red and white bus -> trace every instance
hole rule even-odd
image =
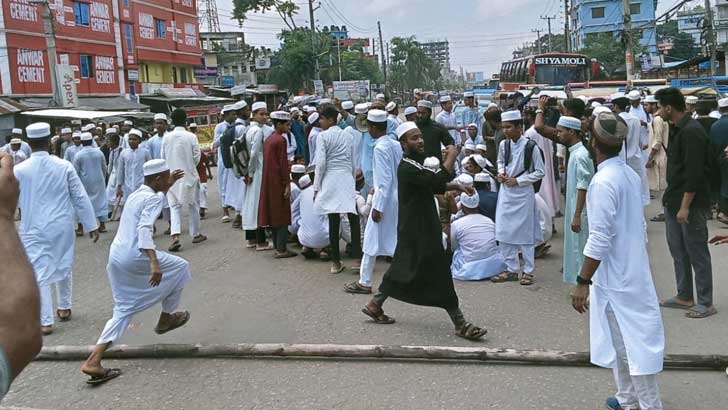
[[[543,53],[515,59],[503,63],[500,72],[500,86],[502,90],[513,91],[517,89],[522,85],[565,86],[570,83],[586,82],[597,76],[599,68],[597,61],[581,54],[561,53]]]

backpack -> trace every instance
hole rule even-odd
[[[524,173],[533,171],[532,157],[534,149],[538,149],[543,161],[545,160],[543,151],[537,146],[536,142],[530,139],[527,139],[524,156],[524,171],[516,177],[523,175]],[[511,158],[511,149],[510,145],[509,140],[503,140],[506,141],[505,150],[505,166],[508,165]],[[542,183],[542,179],[532,184],[534,192],[539,192]]]
[[[227,127],[220,138],[220,145],[221,155],[223,162],[224,167],[227,169],[233,168],[233,164],[230,152],[231,147],[235,140],[235,124],[231,125],[228,124]]]
[[[245,137],[245,132],[242,137],[234,140],[230,148],[231,157],[233,165],[233,171],[237,177],[243,177],[248,175],[250,156]],[[236,130],[237,126],[233,127],[233,130]]]

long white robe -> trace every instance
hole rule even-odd
[[[553,142],[540,134],[536,131],[534,125],[524,133],[524,136],[535,141],[544,154],[544,172],[545,172],[539,192],[544,200],[549,206],[550,212],[550,216],[553,217],[560,211],[560,202],[561,192],[560,187],[557,183],[554,167],[553,158]]]
[[[96,230],[98,226],[93,207],[78,176],[70,163],[50,155],[46,152],[34,152],[30,158],[14,168],[15,175],[19,182],[20,192],[18,205],[22,212],[22,217],[18,229],[20,238],[24,245],[26,254],[33,267],[38,285],[45,286],[71,277],[71,268],[73,261],[75,240],[74,225],[74,216],[76,216],[86,232]]]
[[[244,230],[255,230],[258,226],[258,213],[262,183],[263,171],[263,149],[264,131],[261,124],[252,121],[245,134],[245,138],[248,150],[250,154],[248,171],[253,181],[245,186],[245,195],[243,205],[243,226]]]
[[[601,261],[590,288],[590,342],[591,362],[601,367],[614,368],[616,364],[616,357],[606,313],[607,305],[613,310],[623,336],[631,375],[649,375],[659,373],[663,367],[664,345],[664,331],[658,301],[651,274],[646,244],[647,239],[641,191],[640,177],[630,169],[620,157],[613,157],[598,165],[598,171],[592,179],[587,192],[587,213],[589,217],[589,236],[584,251],[586,257]]]
[[[625,159],[626,164],[635,171],[641,180],[641,190],[644,206],[649,205],[650,201],[649,187],[645,165],[642,156],[643,151],[640,146],[641,140],[641,127],[640,120],[629,113],[623,112],[618,115],[624,119],[628,126],[629,131],[624,145],[620,153],[620,157]]]
[[[322,132],[321,128],[317,127],[313,127],[310,132],[308,137],[309,159],[309,163],[315,163],[316,149],[317,139],[318,135]]]
[[[80,145],[70,145],[66,150],[64,154],[63,159],[64,159],[72,163],[74,158],[75,154],[80,151],[81,147]]]
[[[184,171],[184,176],[175,182],[169,190],[167,194],[167,199],[171,207],[178,206],[186,206],[199,203],[199,176],[197,170],[197,166],[201,156],[199,144],[197,137],[193,133],[186,131],[184,127],[177,126],[172,132],[165,134],[160,154],[161,158],[165,159],[171,172],[178,170]]]
[[[16,165],[24,161],[28,158],[23,150],[21,149],[14,151],[12,149],[8,149],[8,154],[12,156],[14,165]]]
[[[316,211],[321,214],[350,213],[356,213],[354,152],[352,135],[343,131],[338,127],[331,127],[317,136],[317,140],[315,168],[315,175],[313,187],[317,194],[314,206]]]
[[[482,280],[502,273],[506,268],[502,257],[497,247],[495,236],[495,223],[489,218],[478,213],[465,215],[451,224],[450,231],[450,240],[453,253],[451,268],[453,278],[459,280]]]
[[[454,112],[448,112],[443,110],[436,116],[435,121],[440,124],[446,127],[457,126],[457,118]],[[455,145],[461,145],[461,134],[459,130],[453,129],[449,129],[448,132],[451,136],[455,142]]]
[[[397,242],[398,205],[397,174],[397,169],[403,155],[401,145],[388,135],[378,138],[374,150],[373,160],[374,180],[374,193],[372,203],[373,208],[382,213],[382,219],[378,222],[374,222],[370,212],[364,233],[363,250],[364,254],[374,256],[393,256]]]
[[[143,164],[147,161],[152,159],[148,149],[139,147],[135,150],[128,148],[123,150],[120,156],[118,170],[116,185],[122,187],[123,196],[122,202],[123,204],[128,196],[142,185],[144,177],[143,170]]]
[[[289,231],[292,235],[296,235],[299,229],[301,216],[300,215],[300,202],[299,198],[301,190],[297,184],[293,182],[290,182],[290,191],[291,213],[291,225],[289,225]]]
[[[238,177],[232,168],[227,170],[225,193],[224,206],[231,207],[238,211],[242,210],[245,198],[246,186],[242,177]],[[243,120],[237,119],[235,123],[235,140],[244,140],[247,128]]]
[[[106,192],[106,161],[104,155],[98,148],[94,148],[90,146],[85,146],[74,156],[73,165],[82,183],[91,202],[96,216],[105,219],[108,214],[108,202]]]
[[[298,234],[298,238],[301,245],[313,249],[319,249],[330,245],[328,227],[328,216],[315,212],[313,196],[314,192],[313,188],[310,186],[301,191],[297,199],[299,204],[300,218]]]
[[[150,138],[144,143],[146,148],[149,150],[151,155],[153,159],[158,159],[163,157],[161,153],[163,144],[165,138],[168,133],[166,133],[160,136],[157,132],[155,135]]]
[[[344,132],[350,133],[352,137],[352,141],[354,149],[354,159],[355,169],[362,169],[361,160],[361,153],[362,145],[363,133],[359,131],[355,128],[351,126],[349,126],[344,129]]]
[[[109,151],[109,160],[108,164],[107,173],[109,175],[106,190],[107,200],[109,204],[114,204],[116,200],[117,177],[120,157],[123,150],[121,147],[118,147]]]
[[[515,144],[509,139],[503,140],[499,146],[497,163],[499,173],[503,173],[510,177],[517,177],[518,185],[511,188],[501,183],[496,210],[496,241],[514,245],[532,245],[536,243],[540,235],[539,219],[535,202],[535,194],[533,188],[533,184],[545,176],[544,163],[537,148],[533,150],[532,159],[532,170],[524,173],[524,158],[527,139],[522,135]],[[511,144],[511,157],[506,167],[505,162],[505,144]]]
[[[191,278],[188,262],[181,258],[161,251],[155,251],[162,274],[162,279],[158,287],[152,287],[149,283],[151,275],[148,255],[142,250],[156,248],[152,238],[154,223],[162,211],[164,204],[164,193],[155,193],[149,186],[143,185],[130,195],[123,210],[118,230],[110,249],[107,270],[114,299],[114,316],[106,325],[98,343],[114,342],[119,338],[128,325],[132,315],[147,309],[178,292],[182,289]]]
[[[218,174],[217,183],[222,205],[225,207],[225,199],[227,179],[229,171],[228,169],[224,167],[222,156],[222,151],[220,148],[220,139],[222,136],[228,125],[224,121],[217,124],[214,129],[213,145],[217,150],[217,168]]]
[[[32,150],[28,143],[24,141],[21,141],[21,146],[20,150],[25,154],[26,158],[28,158],[32,155]],[[12,149],[11,150],[11,145],[12,144],[8,143],[1,148],[0,149],[6,152],[11,153]]]

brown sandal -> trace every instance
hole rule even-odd
[[[456,335],[471,341],[476,341],[482,338],[488,331],[484,328],[480,328],[476,326],[469,322],[465,322],[460,328],[456,328]]]
[[[522,278],[520,280],[520,284],[524,286],[528,286],[533,284],[534,280],[534,276],[532,274],[528,274],[524,273],[522,276]]]
[[[180,327],[184,325],[189,321],[190,315],[188,311],[181,312],[176,312],[172,314],[172,322],[170,326],[166,328],[162,329],[157,326],[154,330],[156,334],[164,334]]]
[[[500,274],[491,278],[491,282],[496,283],[500,283],[514,281],[518,281],[518,275],[517,273],[509,272],[504,272]]]
[[[395,320],[384,313],[383,309],[379,308],[378,311],[372,311],[366,304],[361,312],[368,316],[377,324],[391,324],[395,323]]]

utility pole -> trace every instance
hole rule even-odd
[[[52,105],[57,107],[61,106],[62,98],[58,86],[56,66],[57,62],[57,56],[55,38],[55,33],[53,25],[53,17],[48,0],[36,0],[31,2],[31,4],[37,4],[41,5],[44,32],[46,40],[46,44],[49,63],[51,86],[53,94]]]
[[[312,52],[316,59],[315,64],[315,79],[320,81],[320,72],[319,59],[318,54],[316,50],[315,38],[316,34],[316,29],[315,25],[314,12],[318,7],[314,8],[313,4],[315,0],[308,0],[309,10],[310,26],[311,34]]]
[[[341,40],[339,38],[335,38],[337,46],[338,61],[338,65],[339,81],[342,81],[342,76],[341,59],[341,55],[340,44]]]
[[[630,83],[633,79],[633,61],[632,42],[631,23],[630,4],[630,0],[622,0],[623,6],[623,42],[625,46],[625,56],[627,80]]]
[[[378,20],[379,43],[380,45],[380,51],[382,63],[384,82],[386,85],[387,81],[387,65],[385,57],[385,51],[381,28],[381,24]]]
[[[536,43],[537,45],[537,50],[540,55],[542,53],[541,44],[541,32],[544,30],[536,29],[532,29],[531,31],[537,34],[537,39]]]
[[[556,18],[556,16],[541,16],[540,18],[543,20],[547,20],[548,28],[548,51],[551,52],[552,50],[552,43],[551,36],[552,38],[551,24],[551,20],[557,19]]]
[[[710,0],[705,0],[705,9],[706,11],[705,22],[707,26],[708,43],[707,43],[710,48],[710,67],[711,81],[714,89],[716,86],[715,81],[716,69],[715,65],[717,44],[714,32],[714,23],[713,14],[710,2]]]
[[[565,52],[570,52],[569,27],[569,21],[570,17],[569,10],[569,0],[565,0],[564,2],[565,6],[564,13],[564,34],[565,48]]]

